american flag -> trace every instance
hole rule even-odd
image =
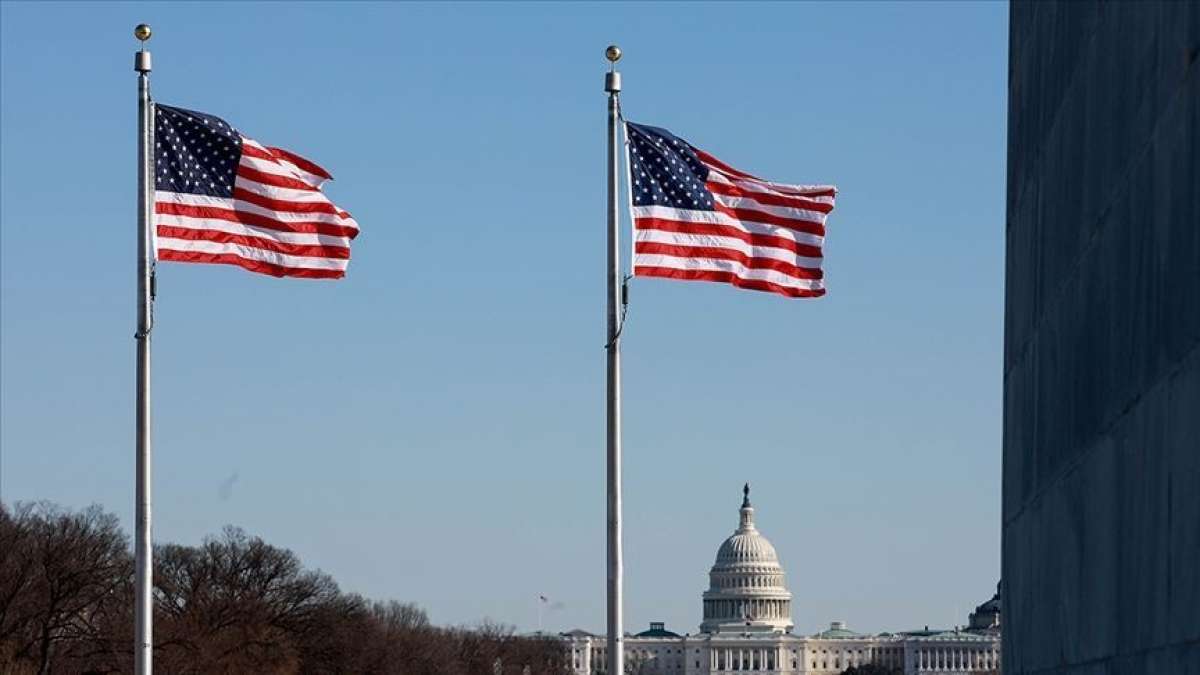
[[[319,189],[332,176],[316,164],[281,148],[268,147],[244,136],[219,117],[170,106],[155,104],[155,181],[154,215],[157,259],[167,261],[230,264],[255,272],[280,277],[343,278],[350,256],[350,241],[359,233],[358,225],[349,214],[332,203]]]
[[[723,282],[750,289],[773,292],[792,297],[818,297],[825,294],[822,265],[826,217],[833,208],[837,188],[826,185],[788,185],[765,180],[731,167],[664,129],[626,122],[631,207],[634,224],[634,275]]]

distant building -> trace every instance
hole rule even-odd
[[[841,621],[832,622],[829,629],[808,637],[792,634],[791,595],[786,586],[784,572],[773,545],[757,530],[747,488],[740,511],[739,528],[721,544],[709,574],[710,584],[702,599],[703,615],[699,634],[683,635],[667,630],[663,623],[651,623],[649,630],[625,637],[626,669],[634,675],[723,675],[736,672],[835,675],[852,666],[876,664],[908,673],[964,675],[998,672],[1000,652],[1000,605],[998,595],[975,609],[967,628],[948,630],[928,629],[867,635],[852,631]],[[568,644],[574,672],[578,675],[606,674],[607,638],[578,630],[562,634]]]

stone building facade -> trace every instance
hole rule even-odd
[[[1200,79],[1200,2],[1078,2],[1012,2],[1010,12],[1006,287],[1004,377],[1002,561],[1005,672],[1014,675],[1200,675]]]

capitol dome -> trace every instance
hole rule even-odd
[[[700,630],[705,633],[758,631],[787,632],[793,628],[790,609],[791,595],[784,583],[784,572],[773,545],[756,529],[754,522],[754,510],[749,499],[749,486],[745,485],[738,529],[721,544],[714,564],[710,571],[710,587],[703,595],[704,618]]]
[[[778,564],[778,557],[772,544],[752,526],[746,531],[740,530],[723,542],[717,554],[717,565],[728,566],[740,563],[751,563]]]

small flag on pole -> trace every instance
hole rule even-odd
[[[826,218],[834,206],[836,188],[828,185],[793,185],[771,182],[733,168],[664,129],[627,122],[626,126],[631,208],[634,225],[634,275],[723,282],[744,288],[777,293],[792,297],[818,297],[825,294],[822,265]]]
[[[315,163],[283,149],[264,146],[244,136],[221,118],[176,107],[155,104],[154,150],[155,172],[154,215],[157,260],[167,261],[230,264],[255,272],[280,277],[343,278],[350,256],[350,243],[360,230],[349,214],[332,203],[319,189],[332,176]]]

